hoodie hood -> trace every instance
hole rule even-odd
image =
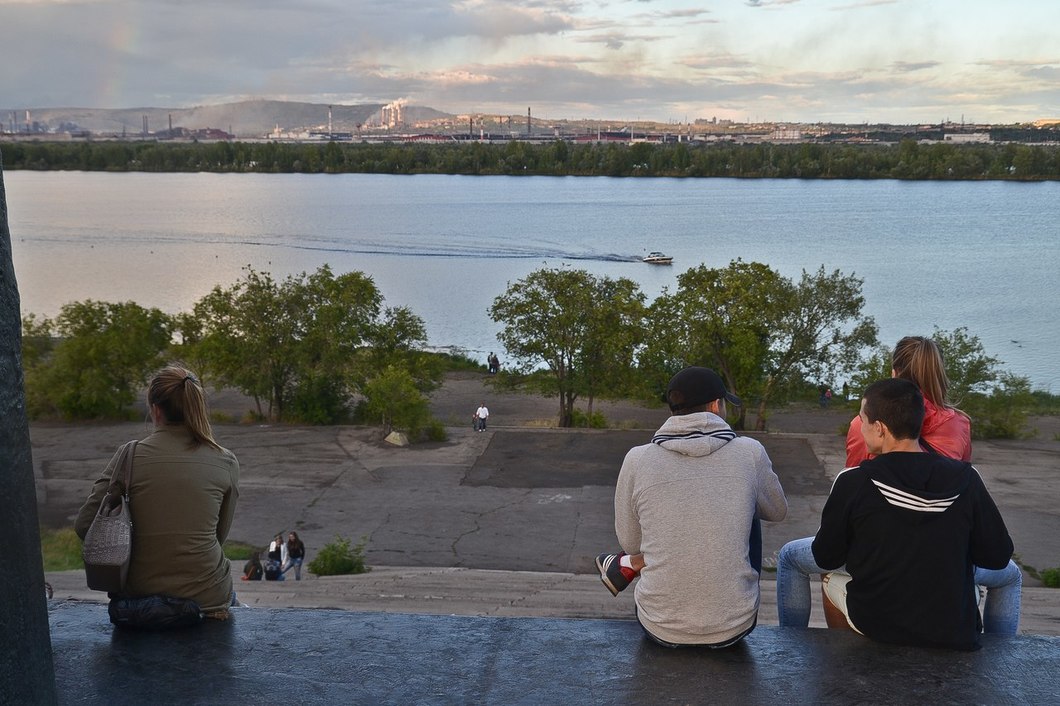
[[[698,412],[690,414],[670,416],[652,439],[652,443],[670,451],[687,456],[696,457],[707,456],[736,438],[735,432],[718,416],[708,412]]]
[[[891,506],[931,515],[944,512],[968,489],[976,469],[969,464],[927,453],[909,452],[891,452],[862,463],[862,467],[869,470],[869,476],[876,489]]]

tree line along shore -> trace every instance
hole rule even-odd
[[[424,321],[407,307],[388,307],[371,277],[361,272],[335,274],[327,266],[279,280],[246,266],[243,277],[229,287],[217,286],[188,311],[173,315],[132,302],[116,303],[87,300],[65,304],[54,318],[22,317],[22,353],[28,413],[34,419],[128,419],[149,375],[168,361],[181,360],[213,387],[237,390],[253,400],[252,419],[313,424],[358,423],[405,431],[413,439],[444,440],[445,426],[430,414],[429,397],[450,370],[480,370],[485,366],[465,355],[428,352]],[[606,427],[608,422],[594,408],[595,400],[659,400],[670,376],[689,364],[715,368],[746,404],[730,413],[734,429],[746,428],[753,410],[755,429],[766,430],[770,411],[795,400],[817,400],[825,390],[857,392],[872,381],[890,375],[890,349],[878,340],[875,322],[863,313],[862,280],[823,268],[790,280],[764,264],[737,260],[722,268],[694,267],[678,276],[678,287],[649,303],[635,282],[567,268],[536,270],[495,297],[485,313],[502,327],[499,340],[507,357],[503,370],[488,379],[500,389],[529,392],[557,399],[558,426]],[[973,333],[961,328],[932,334],[945,355],[951,398],[970,414],[977,438],[1028,437],[1027,416],[1057,413],[1057,397],[1032,388],[1028,379],[1003,369]]]
[[[895,143],[719,143],[571,142],[559,139],[541,144],[515,140],[503,144],[469,141],[442,143],[368,143],[327,141],[308,143],[219,141],[215,142],[114,141],[46,142],[22,141],[3,143],[0,148],[5,169],[105,171],[279,173],[341,173],[571,176],[949,180],[1008,180],[1039,181],[1060,179],[1060,143],[941,143],[902,139]]]

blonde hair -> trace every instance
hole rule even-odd
[[[911,381],[919,387],[924,397],[937,406],[952,409],[956,409],[948,398],[949,381],[945,371],[943,356],[936,342],[929,338],[921,336],[908,336],[899,340],[894,349],[892,356],[892,368],[896,377]]]
[[[221,451],[220,445],[213,439],[204,392],[198,379],[187,369],[177,365],[170,365],[158,371],[153,377],[148,387],[147,400],[149,405],[156,405],[161,411],[167,423],[174,424],[181,424],[189,430],[193,438],[193,446],[204,444]]]

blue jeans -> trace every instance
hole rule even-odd
[[[777,564],[777,600],[779,624],[783,627],[808,627],[811,609],[810,575],[827,572],[815,563],[811,548],[813,536],[788,542],[780,551]],[[983,615],[984,631],[988,633],[1014,635],[1017,631],[1021,606],[1022,572],[1011,560],[1006,568],[999,570],[993,570],[976,567],[974,575],[975,583],[988,589]]]
[[[708,649],[724,649],[732,646],[739,642],[749,635],[757,625],[757,615],[750,627],[738,635],[720,643],[672,643],[657,637],[648,630],[639,619],[639,612],[634,604],[635,611],[635,615],[646,637],[653,642],[664,647],[675,649],[679,648],[696,647]]]
[[[300,580],[301,576],[301,569],[303,562],[303,558],[299,557],[300,558],[288,558],[287,564],[283,567],[282,574],[284,574],[293,567],[295,570],[295,580]]]

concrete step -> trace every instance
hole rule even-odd
[[[546,572],[527,572],[450,568],[379,566],[364,574],[352,576],[318,577],[303,572],[303,580],[241,582],[239,572],[234,570],[234,585],[239,601],[251,607],[276,608],[324,608],[376,612],[476,616],[612,619],[633,619],[633,593],[630,589],[613,598],[595,575]],[[1020,633],[1060,636],[1060,589],[1024,587]],[[55,600],[107,601],[105,594],[87,590],[83,571],[49,572],[45,578],[53,586]],[[759,625],[777,625],[776,591],[771,573],[763,578]],[[810,627],[826,627],[816,582],[811,590],[814,597]]]

